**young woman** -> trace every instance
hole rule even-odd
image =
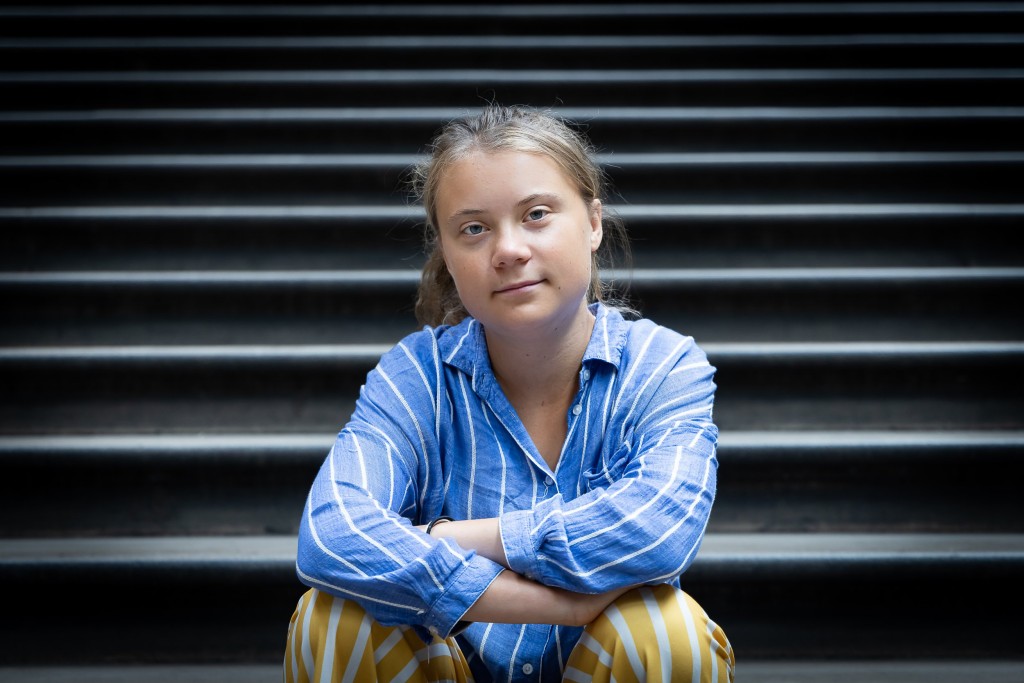
[[[300,529],[296,573],[310,589],[301,599],[290,623],[284,665],[285,681],[554,681],[733,680],[734,656],[725,634],[680,587],[680,577],[698,553],[715,494],[717,429],[712,420],[714,369],[692,339],[643,319],[629,319],[607,301],[599,277],[602,249],[619,226],[602,215],[603,176],[588,141],[554,116],[530,109],[489,106],[477,117],[450,122],[434,140],[429,158],[415,170],[415,187],[426,211],[429,257],[424,269],[416,311],[425,328],[399,342],[368,375],[351,419],[338,436],[310,490]]]

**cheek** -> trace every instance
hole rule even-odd
[[[456,260],[450,261],[446,260],[446,266],[453,279],[459,280],[465,272],[465,266]]]
[[[465,262],[457,259],[450,260],[446,259],[445,264],[459,294],[461,298],[466,294],[471,294],[473,287],[466,284],[472,282],[474,277],[472,271]],[[467,289],[470,291],[463,291]]]
[[[580,269],[589,269],[595,258],[595,249],[588,235],[581,239],[577,249],[573,253],[571,257],[573,265]]]
[[[453,263],[453,260],[449,258],[448,253],[442,250],[441,254],[443,263],[445,267],[454,280],[457,276],[458,272],[457,263]]]

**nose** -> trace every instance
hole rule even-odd
[[[524,263],[529,260],[531,252],[528,242],[528,237],[522,229],[514,228],[502,228],[497,231],[492,258],[492,266],[497,267],[505,267],[519,263]]]

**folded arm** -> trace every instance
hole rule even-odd
[[[501,573],[487,588],[465,614],[464,619],[471,621],[502,623],[540,623],[573,626],[582,626],[591,622],[615,599],[627,590],[629,586],[597,594],[586,594],[544,585],[509,570]],[[478,554],[504,566],[508,566],[501,540],[499,520],[494,518],[446,522],[435,525],[431,531],[432,537],[451,539],[464,548],[475,550]],[[425,532],[425,525],[417,528]]]
[[[585,472],[586,492],[572,499],[559,494],[538,502],[532,509],[509,511],[500,517],[500,531],[505,565],[541,583],[583,593],[600,593],[632,584],[655,584],[673,581],[690,566],[700,547],[716,494],[718,429],[713,422],[714,370],[701,350],[683,337],[677,346],[631,375],[638,386],[619,389],[604,438],[609,446],[599,471]]]

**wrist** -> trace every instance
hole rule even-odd
[[[427,524],[425,528],[425,534],[430,535],[436,525],[454,521],[453,517],[447,516],[441,516],[434,519]]]
[[[565,623],[572,626],[585,626],[589,621],[589,616],[583,608],[581,601],[581,596],[568,591],[561,592],[561,598],[564,610],[564,615]]]

